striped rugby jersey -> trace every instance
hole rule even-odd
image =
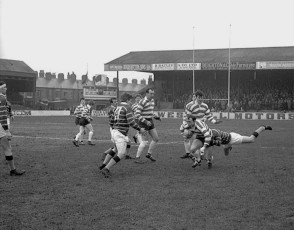
[[[205,145],[209,146],[212,138],[212,131],[207,125],[204,121],[198,120],[197,121],[196,119],[195,124],[197,131],[200,131],[201,135],[202,136],[198,136],[198,137],[204,138],[204,145]]]
[[[74,115],[79,114],[81,119],[81,117],[87,118],[90,118],[91,114],[90,113],[90,108],[88,106],[84,105],[78,105],[80,106],[76,106],[78,107],[76,108],[74,114],[76,114]]]
[[[111,105],[108,111],[108,117],[111,118],[114,113],[115,110],[117,106]]]
[[[138,106],[138,103],[133,103],[135,104],[132,104],[131,108],[133,112],[134,115]]]
[[[213,123],[215,123],[212,121],[215,121],[213,117],[207,104],[203,103],[199,104],[196,102],[190,101],[186,106],[185,110],[186,114],[190,114],[194,115],[196,119],[204,120],[206,119]]]
[[[217,139],[221,140],[221,144],[225,145],[229,143],[230,143],[231,139],[231,137],[230,133],[216,129],[212,129],[213,139],[217,140]]]
[[[7,107],[8,117],[12,117],[13,116],[11,103],[8,101],[7,102]]]
[[[75,114],[77,118],[81,118],[82,114],[81,107],[83,105],[80,105],[76,107],[74,112],[74,116]]]
[[[114,112],[117,107],[118,106],[111,105],[108,111],[109,124],[111,125],[111,119],[114,114]]]
[[[117,130],[126,136],[127,136],[129,129],[130,126],[139,131],[140,131],[140,127],[138,125],[135,121],[133,115],[131,107],[126,103],[125,102],[121,102],[120,105],[118,105],[114,112],[114,114],[111,118],[111,120],[110,124],[112,127],[112,128]]]
[[[149,100],[146,96],[144,98],[139,101],[137,108],[135,112],[135,118],[139,121],[145,123],[146,119],[152,119],[150,118],[154,117],[154,108],[155,104],[154,99]]]
[[[7,106],[7,102],[6,95],[0,93],[0,122],[3,128],[6,130],[8,129],[7,119],[8,115]]]

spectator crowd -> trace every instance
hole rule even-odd
[[[256,84],[251,83],[243,84],[238,86],[234,85],[230,87],[230,111],[234,112],[241,111],[250,111],[273,110],[286,112],[287,111],[294,111],[294,89],[293,82],[288,83],[281,80],[269,82],[260,82]],[[200,82],[195,89],[200,89],[204,92],[206,100],[204,101],[210,106],[211,110],[216,112],[228,110],[228,86],[224,85],[211,85],[206,82],[205,84]],[[173,102],[173,109],[180,109],[184,108],[185,104],[191,100],[191,96],[192,90],[186,91],[177,90],[175,94]]]

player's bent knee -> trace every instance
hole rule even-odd
[[[142,141],[140,144],[140,146],[144,148],[147,144],[149,142],[147,141]]]
[[[186,143],[190,143],[190,139],[184,138],[184,142]]]
[[[114,152],[116,151],[111,150],[108,154],[113,157],[116,153]]]

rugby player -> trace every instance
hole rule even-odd
[[[140,128],[138,124],[136,123],[132,113],[131,105],[132,96],[126,93],[121,96],[121,102],[115,110],[114,114],[111,118],[112,135],[112,139],[115,145],[117,150],[117,155],[113,152],[108,153],[105,158],[102,165],[99,168],[104,176],[107,178],[111,176],[110,172],[110,168],[121,160],[124,156],[126,152],[127,144],[129,142],[128,133],[130,126],[135,129],[143,133],[145,130],[144,128]]]
[[[80,126],[79,122],[82,114],[82,110],[78,107],[80,106],[84,106],[82,104],[83,99],[82,101],[83,98],[81,98],[80,101],[80,105],[75,109],[74,114],[76,116],[75,119],[75,125],[78,126],[79,126],[79,132],[80,130]],[[80,145],[84,145],[83,138],[84,134],[86,134],[85,131],[80,135],[79,141],[78,139],[78,144]],[[74,137],[74,142],[73,142],[75,145],[75,140],[76,134]]]
[[[15,166],[11,145],[9,140],[11,139],[11,134],[9,131],[7,121],[8,116],[7,105],[6,93],[7,89],[6,83],[4,81],[0,81],[0,124],[1,122],[0,131],[0,145],[2,148],[5,155],[6,160],[8,163],[10,170],[10,175],[13,176],[20,176],[24,174],[26,172],[23,170],[17,170]]]
[[[217,129],[210,129],[207,124],[199,120],[195,120],[195,128],[201,132],[202,136],[199,135],[199,140],[202,140],[203,144],[204,145],[200,148],[200,152],[202,156],[206,155],[206,157],[208,168],[212,168],[212,161],[213,159],[211,146],[220,146],[222,145],[224,150],[224,154],[227,156],[232,149],[232,145],[235,145],[249,143],[254,143],[259,134],[266,130],[272,130],[272,127],[267,125],[261,126],[257,129],[249,136],[244,136],[237,133],[233,132],[228,133]],[[201,159],[199,160],[197,159],[194,163],[192,167],[197,167],[195,166],[201,165]],[[192,149],[196,149],[192,142]]]
[[[148,152],[146,156],[146,158],[150,159],[153,162],[157,161],[153,158],[152,154],[155,147],[158,141],[159,140],[157,131],[154,125],[153,118],[161,121],[160,117],[154,114],[154,108],[155,104],[154,99],[154,89],[150,88],[146,89],[146,94],[144,98],[140,100],[137,106],[135,113],[135,117],[138,121],[139,126],[145,128],[145,129],[149,134],[151,136],[152,140],[149,146]],[[141,141],[137,151],[135,163],[144,163],[140,157],[146,145],[146,141]]]
[[[135,101],[132,105],[131,107],[134,115],[135,115],[136,110],[140,101],[142,98],[141,94],[137,94],[135,97]],[[135,143],[139,143],[137,142],[141,143],[142,140],[143,142],[142,138],[142,134],[141,136],[140,132],[137,132],[133,137]]]
[[[265,126],[261,126],[256,130],[249,136],[244,136],[238,133],[232,132],[227,132],[216,129],[212,129],[212,141],[211,145],[215,145],[218,146],[222,145],[224,152],[224,153],[227,157],[232,149],[232,145],[236,145],[250,143],[254,143],[259,134],[266,130],[272,130],[272,127],[267,125],[263,125]],[[204,153],[205,148],[204,148],[200,150]]]
[[[110,98],[109,103],[110,101],[110,106],[108,112],[108,118],[110,127],[110,131],[111,141],[112,139],[112,134],[111,119],[114,114],[114,112],[117,106],[117,99],[115,98]],[[114,146],[106,150],[102,155],[102,160],[103,162],[107,154],[112,153],[110,154],[115,155],[117,152],[115,145]]]
[[[73,144],[77,147],[79,147],[79,143],[78,141],[83,134],[86,127],[89,131],[88,142],[89,145],[95,145],[92,141],[92,137],[94,132],[91,122],[93,119],[90,114],[91,110],[90,110],[89,106],[86,105],[84,97],[80,99],[81,104],[76,108],[75,113],[75,114],[80,113],[81,113],[81,116],[79,120],[80,130],[78,134],[76,135],[74,141],[73,139]]]
[[[13,122],[14,118],[12,111],[11,103],[8,101],[7,102],[7,110],[8,114],[7,118],[8,130],[10,130],[10,126],[11,122],[12,120]]]

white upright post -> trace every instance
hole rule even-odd
[[[229,32],[229,53],[228,68],[228,105],[227,103],[228,109],[228,118],[229,120],[230,104],[230,82],[231,66],[231,49],[230,51],[231,43],[231,25],[230,23]]]
[[[193,94],[195,91],[195,75],[194,71],[195,59],[195,40],[194,31],[195,27],[193,25],[193,65],[192,69],[193,67],[192,73],[193,71]]]

